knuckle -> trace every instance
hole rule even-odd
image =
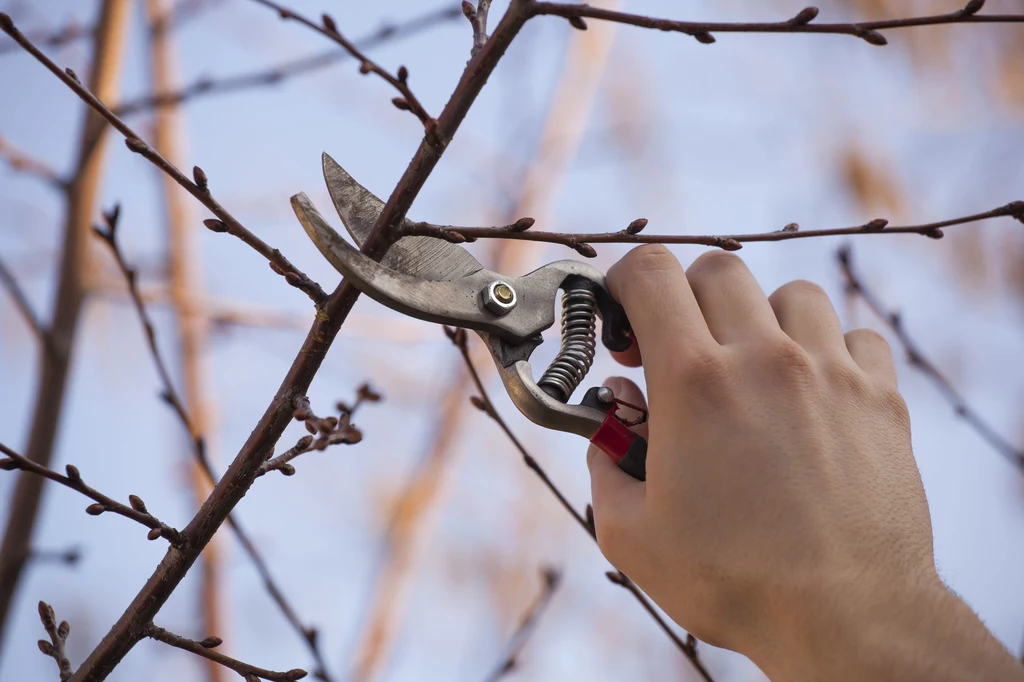
[[[812,282],[805,280],[794,280],[784,285],[778,289],[771,295],[770,299],[773,304],[786,303],[792,301],[805,300],[809,298],[827,298],[827,295],[823,288]]]
[[[722,386],[726,383],[730,369],[723,356],[712,348],[700,348],[678,353],[673,358],[666,370],[668,375],[672,380],[694,384],[704,387],[713,387]]]
[[[690,269],[694,274],[698,273],[728,271],[732,271],[738,268],[746,267],[743,262],[737,255],[730,252],[716,250],[706,252],[701,255],[691,264]]]
[[[787,338],[774,341],[767,349],[766,356],[770,365],[784,376],[790,376],[796,378],[801,378],[813,376],[815,368],[811,357],[799,344]]]
[[[880,388],[877,394],[877,399],[883,410],[895,420],[899,425],[904,427],[909,430],[910,422],[910,416],[909,409],[905,400],[898,390],[888,387]]]
[[[882,348],[891,353],[890,345],[887,339],[880,333],[873,329],[865,328],[861,328],[846,333],[846,340],[849,345],[875,346]]]
[[[851,395],[857,398],[862,398],[868,393],[868,377],[858,367],[851,363],[840,361],[830,361],[825,366],[825,370],[830,385],[836,387],[845,395]]]

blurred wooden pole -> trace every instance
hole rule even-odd
[[[385,541],[385,553],[376,579],[356,653],[352,682],[372,682],[380,673],[394,643],[402,617],[403,607],[425,539],[431,532],[443,499],[447,473],[455,461],[455,447],[466,409],[466,394],[473,384],[460,363],[444,394],[430,447],[397,501]],[[538,147],[538,157],[524,179],[510,221],[528,215],[542,220],[579,146],[601,80],[616,28],[616,24],[592,22],[589,31],[574,33],[561,78],[551,103]],[[534,243],[496,240],[490,255],[496,271],[510,273],[529,271],[539,251]],[[611,9],[620,4],[619,0],[611,0],[600,4]],[[481,345],[473,344],[473,353],[481,352]]]
[[[158,173],[162,187],[168,243],[168,269],[170,277],[170,293],[176,319],[178,356],[186,406],[196,433],[206,435],[210,426],[205,364],[209,322],[199,303],[203,295],[203,280],[201,252],[197,246],[196,229],[199,224],[185,193],[168,174]],[[173,21],[174,3],[169,0],[146,0],[145,8],[149,39],[151,79],[155,95],[176,91],[179,86],[177,69],[178,57],[173,40]],[[215,635],[227,641],[220,605],[219,583],[220,563],[220,543],[213,539],[204,550],[201,559],[200,609],[202,614],[201,637]],[[156,108],[153,135],[154,147],[176,167],[185,167],[185,134],[179,104]],[[191,438],[185,453],[191,477],[193,496],[197,509],[213,489],[201,465],[193,456]],[[227,669],[213,661],[205,659],[209,682],[225,682]]]
[[[68,191],[61,260],[55,302],[47,335],[49,343],[41,345],[39,379],[28,443],[24,451],[27,458],[48,467],[53,453],[80,314],[87,291],[86,280],[90,257],[91,228],[96,215],[105,157],[107,123],[87,106],[79,140],[75,171]],[[10,504],[6,529],[0,549],[0,644],[7,625],[15,592],[27,559],[40,504],[44,478],[24,475],[18,478]],[[88,86],[105,103],[114,104],[117,97],[132,0],[103,0],[97,25]]]

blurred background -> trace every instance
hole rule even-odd
[[[914,224],[985,211],[1024,197],[1024,27],[960,26],[890,31],[885,49],[845,36],[721,35],[713,46],[678,35],[591,22],[584,33],[553,17],[530,21],[503,60],[410,212],[412,218],[447,224],[491,225],[533,215],[540,230],[609,232],[645,216],[649,233],[718,233],[857,225],[879,216]],[[698,680],[690,664],[630,595],[603,576],[611,568],[491,420],[467,402],[474,392],[460,356],[439,327],[401,317],[361,297],[309,392],[314,409],[324,415],[366,380],[385,397],[355,414],[363,442],[302,455],[291,478],[272,473],[258,480],[236,510],[303,623],[318,628],[320,649],[335,680],[482,680],[501,664],[516,624],[542,587],[541,569],[557,568],[563,577],[508,680]],[[892,340],[914,426],[914,446],[931,507],[940,574],[1018,656],[1024,639],[1024,488],[1021,473],[960,418],[930,379],[911,365],[885,322],[844,289],[835,251],[850,243],[859,272],[966,400],[1012,445],[1024,441],[1024,231],[1006,219],[948,229],[943,240],[891,235],[747,245],[741,253],[767,292],[800,277],[825,286],[848,327],[876,327]],[[157,136],[185,170],[201,165],[219,202],[329,291],[340,279],[300,230],[287,200],[301,190],[330,215],[319,155],[326,150],[374,193],[387,197],[421,140],[422,126],[390,103],[394,91],[346,58],[226,90],[217,84],[241,74],[267,73],[307,56],[340,53],[333,43],[249,0],[129,1],[120,71],[109,86],[121,103],[200,84],[179,107],[138,106],[124,118],[150,142]],[[111,135],[91,215],[121,202],[121,247],[139,275],[162,348],[206,433],[217,472],[227,467],[273,396],[313,320],[310,303],[237,239],[202,228],[207,211]],[[51,468],[75,463],[89,484],[121,501],[136,493],[164,521],[181,528],[193,517],[198,493],[187,434],[164,402],[141,328],[109,250],[91,239],[84,267],[86,291],[63,408],[50,415],[57,437]],[[0,680],[56,680],[55,663],[38,652],[40,598],[71,623],[69,658],[79,664],[129,604],[166,550],[126,518],[84,515],[85,497],[48,483],[25,571],[10,609],[0,656]],[[84,104],[4,35],[0,53],[0,253],[42,318],[49,321],[58,281],[68,202],[37,170],[73,173],[81,142]],[[221,636],[225,652],[264,668],[314,668],[306,645],[267,595],[260,577],[225,527],[208,555],[217,571],[194,569],[157,617],[157,624],[189,637]],[[456,2],[289,0],[288,7],[315,18],[328,11],[347,37],[387,36],[368,52],[386,68],[409,67],[411,86],[430,113],[439,114],[468,60],[472,33]],[[5,291],[0,298],[0,441],[22,450],[29,437],[40,355],[37,339]],[[4,0],[0,5],[29,36],[82,33],[43,50],[88,81],[99,2]],[[485,360],[479,364],[501,414],[577,509],[590,501],[583,441],[532,426],[515,412]],[[803,5],[789,0],[604,0],[601,5],[679,19],[776,20],[794,15]],[[108,678],[115,681],[235,679],[180,650],[144,640]],[[842,21],[954,10],[962,0],[821,0],[821,19]],[[472,247],[484,263],[515,275],[574,253],[558,245],[479,242]],[[701,657],[717,681],[762,680],[761,673],[741,656],[702,645]],[[0,518],[6,523],[18,472],[0,473]],[[643,380],[599,352],[591,382],[619,372]],[[626,248],[599,244],[596,267],[607,268]],[[1019,0],[989,0],[985,12],[1021,12]],[[277,448],[281,453],[306,432],[296,421]],[[154,18],[171,7],[169,31],[153,31]],[[557,338],[538,350],[536,367],[553,356]],[[673,248],[685,265],[702,249]],[[492,27],[508,3],[494,2]]]

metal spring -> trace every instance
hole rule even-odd
[[[545,392],[562,402],[566,402],[585,377],[593,362],[596,350],[596,298],[593,292],[586,289],[572,289],[564,292],[562,299],[562,321],[561,328],[562,340],[559,352],[537,383]]]

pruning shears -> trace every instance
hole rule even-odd
[[[419,319],[474,330],[488,348],[510,399],[525,416],[540,426],[584,436],[610,456],[622,470],[639,480],[645,480],[646,441],[628,428],[638,422],[628,422],[617,415],[619,405],[633,407],[616,398],[608,387],[589,388],[578,405],[568,401],[591,367],[596,351],[596,319],[601,318],[601,340],[609,350],[626,351],[632,343],[632,331],[624,310],[607,291],[603,274],[587,264],[569,260],[553,262],[519,278],[488,271],[463,247],[436,237],[404,236],[392,246],[380,264],[359,251],[334,230],[302,192],[290,200],[301,225],[325,258],[358,290],[391,309]],[[356,181],[327,154],[323,154],[323,170],[330,196],[350,236],[359,246],[366,239],[385,204]],[[562,290],[561,350],[539,379],[535,380],[529,357],[542,342],[541,332],[553,325],[556,291]]]

